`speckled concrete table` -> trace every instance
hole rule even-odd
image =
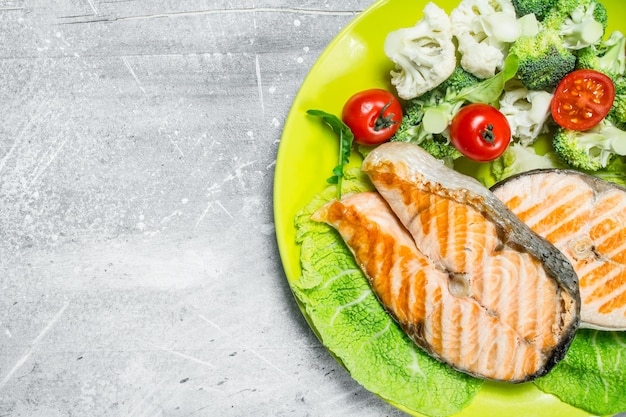
[[[275,160],[285,117],[304,77],[325,46],[371,0],[307,0],[294,5],[286,0],[0,0],[0,341],[0,417],[123,416],[130,417],[183,416],[399,416],[403,414],[357,385],[319,343],[297,308],[281,267],[274,234],[272,196]]]
[[[272,206],[273,172],[283,124],[299,86],[325,45],[371,1],[308,0],[297,4],[283,0],[54,0],[0,0],[0,416],[396,416],[402,414],[358,386],[322,347],[303,319],[285,279],[275,241]]]

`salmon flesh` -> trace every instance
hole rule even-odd
[[[606,330],[626,330],[626,188],[577,171],[549,169],[532,171],[512,177],[494,186],[492,190],[520,219],[562,251],[572,264],[579,277],[581,300],[581,326]]]
[[[478,182],[446,167],[416,145],[395,142],[379,146],[365,159],[361,169],[369,175],[378,192],[354,194],[329,203],[314,214],[314,220],[326,222],[336,228],[352,252],[381,303],[415,343],[433,357],[473,376],[500,381],[524,382],[545,374],[564,356],[578,327],[580,303],[577,278],[571,264],[554,246],[536,234],[507,209],[504,204]]]

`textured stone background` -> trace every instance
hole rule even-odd
[[[0,416],[121,416],[134,417],[179,416],[394,416],[404,415],[357,385],[318,342],[299,312],[285,279],[275,241],[272,207],[273,173],[283,124],[299,86],[324,47],[371,0],[305,0],[297,3],[280,0],[0,0],[0,343]]]

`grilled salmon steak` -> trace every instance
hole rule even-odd
[[[461,371],[483,378],[513,382],[529,381],[548,372],[565,354],[578,326],[580,301],[576,276],[569,262],[554,246],[533,232],[507,209],[504,204],[479,183],[448,168],[417,146],[405,143],[389,143],[377,147],[364,161],[362,169],[368,174],[378,191],[346,196],[340,201],[332,201],[315,213],[314,220],[327,222],[338,230],[364,272],[381,303],[411,339],[427,353]]]
[[[609,330],[626,330],[626,189],[595,177],[575,171],[550,169],[533,171],[512,177],[493,187],[493,191],[518,217],[562,251],[572,264],[579,277],[581,300],[581,326]]]

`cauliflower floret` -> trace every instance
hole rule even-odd
[[[415,98],[436,87],[448,78],[456,68],[456,61],[455,46],[452,40],[452,31],[449,18],[445,11],[431,2],[426,5],[423,10],[424,17],[412,27],[399,29],[388,34],[384,44],[384,53],[396,64],[394,69],[391,73],[391,82],[395,86],[400,97],[407,100]]]
[[[458,48],[461,55],[461,66],[469,72],[480,78],[488,78],[494,75],[496,71],[501,70],[509,47],[522,33],[522,24],[518,21],[514,7],[510,0],[462,0],[460,4],[450,13],[453,34],[458,42]]]
[[[546,122],[550,115],[550,106],[553,94],[542,90],[528,90],[520,83],[506,89],[500,101],[500,110],[505,116],[509,122],[513,139],[524,146],[528,146],[532,144],[544,130]]]

